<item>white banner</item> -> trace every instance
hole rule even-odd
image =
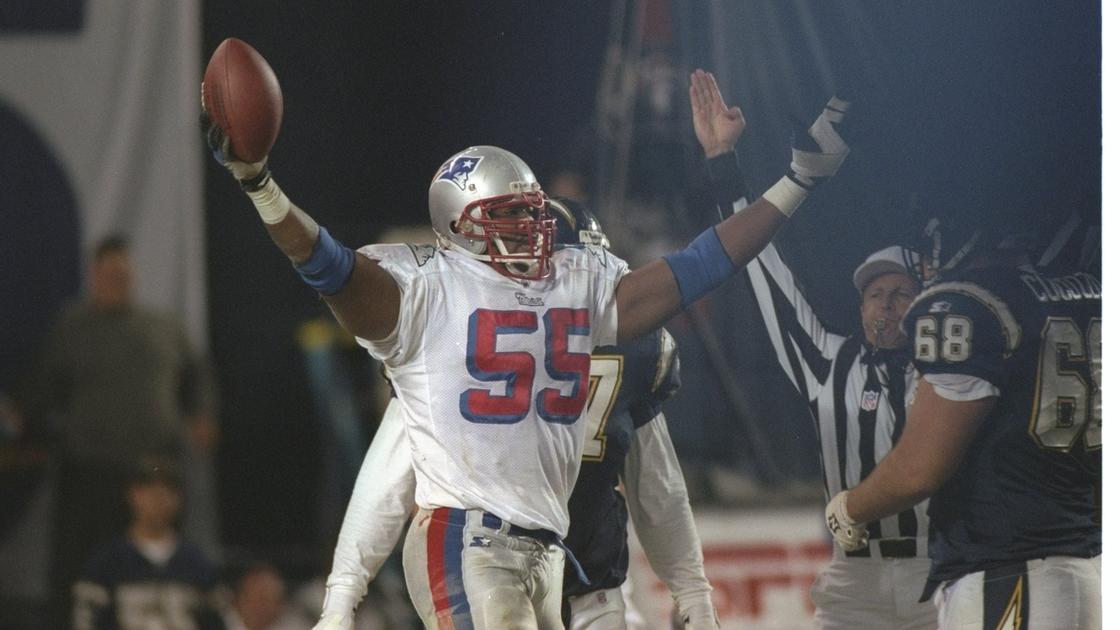
[[[701,511],[694,516],[703,547],[706,574],[713,588],[713,599],[724,630],[808,630],[812,628],[813,607],[809,597],[809,589],[817,574],[831,558],[832,546],[826,536],[823,518],[823,506],[759,509],[744,511]],[[636,534],[630,531],[631,563],[628,581],[633,581],[633,605],[641,611],[649,629],[668,628],[672,607],[672,599],[665,585],[657,579],[641,551]]]
[[[129,237],[136,270],[136,297],[140,303],[176,313],[185,323],[198,348],[207,348],[202,157],[198,127],[199,85],[201,78],[201,0],[76,0],[45,2],[22,0],[0,10],[0,251],[7,259],[0,280],[0,394],[25,372],[36,342],[56,308],[80,288],[78,261],[85,267],[92,245],[113,232]],[[50,497],[44,484],[34,497],[21,496],[19,526],[7,521],[0,553],[0,593],[13,598],[45,597],[48,566]]]
[[[77,28],[54,30],[37,25],[22,31],[18,22],[0,31],[0,103],[36,136],[62,168],[64,182],[43,182],[43,196],[62,185],[74,191],[84,265],[90,246],[109,233],[121,232],[131,239],[137,271],[137,297],[139,302],[178,313],[201,349],[206,347],[206,312],[203,185],[198,122],[201,63],[201,9],[199,0],[89,0],[72,3],[80,16]],[[33,203],[25,186],[14,200],[16,186],[2,184],[36,177],[38,173],[0,173],[0,202],[6,230],[20,229],[14,218],[19,209]],[[17,266],[34,266],[36,261],[8,261]],[[3,296],[5,300],[30,299],[34,296]],[[9,233],[4,242],[20,237]],[[49,248],[40,255],[53,256]]]

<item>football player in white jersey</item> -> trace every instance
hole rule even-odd
[[[564,592],[568,600],[568,630],[614,630],[643,619],[634,607],[626,605],[622,585],[628,569],[627,524],[631,519],[653,569],[669,589],[689,630],[711,630],[719,626],[702,563],[701,545],[696,531],[684,481],[660,406],[681,385],[675,344],[668,332],[661,329],[620,346],[596,348],[592,356],[592,380],[598,384],[589,398],[583,463],[568,506],[572,519],[565,542],[577,557],[591,583],[578,581],[573,564],[565,570]],[[353,630],[356,607],[366,595],[369,585],[395,548],[415,509],[416,479],[411,462],[400,401],[393,396],[389,402],[360,469],[338,537],[320,621],[313,630]],[[576,201],[552,198],[550,208],[557,220],[557,246],[610,245],[593,214]],[[621,477],[626,486],[625,499],[617,488]]]
[[[758,253],[819,181],[836,173],[849,150],[834,128],[849,105],[833,98],[809,131],[815,146],[795,149],[789,171],[752,206],[704,232],[687,247],[630,272],[625,263],[601,247],[553,249],[554,226],[546,196],[528,165],[514,154],[493,146],[470,147],[453,155],[436,172],[429,189],[429,210],[439,246],[373,245],[354,251],[344,246],[285,196],[263,161],[251,164],[237,161],[221,128],[209,124],[205,136],[217,159],[237,178],[257,209],[272,240],[292,262],[301,278],[321,294],[342,326],[385,365],[403,410],[417,488],[418,510],[405,539],[406,578],[413,603],[428,628],[562,628],[560,610],[565,550],[561,542],[568,529],[567,501],[580,467],[591,348],[619,343],[654,330],[673,315],[724,282]]]

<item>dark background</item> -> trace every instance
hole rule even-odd
[[[857,105],[849,126],[854,150],[840,178],[810,201],[780,236],[781,247],[824,317],[843,330],[855,330],[857,309],[850,272],[868,252],[911,234],[918,215],[932,211],[987,221],[1046,226],[1076,207],[1096,216],[1100,207],[1100,4],[1093,2],[994,1],[990,2],[773,2],[669,3],[650,23],[671,29],[647,40],[649,51],[668,58],[673,104],[669,111],[636,110],[633,174],[624,194],[639,204],[598,208],[613,228],[661,219],[669,241],[681,245],[714,218],[688,116],[687,72],[698,65],[715,70],[729,103],[742,105],[750,123],[739,150],[755,192],[761,192],[786,168],[790,130],[810,121],[834,89],[849,90]],[[426,190],[431,173],[447,156],[471,144],[496,144],[525,157],[545,183],[563,168],[582,171],[596,200],[608,198],[603,166],[621,152],[595,128],[597,95],[611,32],[613,3],[596,0],[564,2],[306,2],[205,3],[203,55],[232,35],[253,44],[274,67],[284,91],[285,120],[270,163],[289,196],[351,247],[374,241],[386,226],[427,222]],[[327,310],[272,245],[249,204],[224,173],[211,164],[207,173],[207,224],[211,346],[222,390],[225,441],[218,457],[224,537],[231,547],[311,550],[332,536],[317,519],[324,461],[332,456],[319,430],[295,329]],[[696,335],[695,319],[672,322],[685,360],[685,388],[668,410],[682,459],[717,464],[780,489],[783,479],[815,480],[811,432],[759,335],[751,332],[752,305],[734,281],[696,309],[717,333],[730,367],[722,367]],[[729,372],[750,408],[736,411],[720,378]]]

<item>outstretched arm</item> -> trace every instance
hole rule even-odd
[[[858,522],[870,522],[906,509],[929,497],[944,484],[957,468],[982,421],[991,411],[997,399],[992,397],[963,401],[952,400],[941,397],[924,377],[919,383],[903,434],[895,448],[880,462],[866,479],[850,491],[847,506],[849,515]]]
[[[726,220],[703,234],[687,248],[676,253],[683,264],[676,270],[667,257],[648,263],[623,277],[616,289],[618,320],[618,342],[622,343],[654,329],[695,300],[713,290],[761,250],[787,219],[780,210],[763,198],[746,210]]]
[[[926,379],[922,377],[907,417],[906,426],[898,443],[874,469],[868,477],[853,489],[837,493],[826,507],[826,523],[838,544],[849,551],[863,547],[868,541],[865,524],[911,507],[929,497],[948,480],[958,467],[983,420],[992,410],[997,400],[994,396],[971,400],[952,400],[942,397]]]
[[[755,295],[770,342],[787,377],[808,400],[815,399],[827,372],[828,364],[844,341],[844,336],[826,331],[803,294],[791,272],[771,242],[746,267],[744,278],[748,289]],[[690,95],[694,132],[705,156],[709,183],[722,217],[727,217],[747,207],[751,198],[734,149],[747,124],[737,108],[727,108],[713,74],[697,70],[692,76]]]
[[[849,107],[847,102],[833,98],[807,132],[813,146],[808,148],[794,148],[790,170],[755,203],[702,234],[687,248],[641,267],[622,279],[616,290],[619,342],[652,330],[680,310],[721,284],[762,250],[784,222],[804,200],[815,183],[836,173],[849,151],[848,146],[835,130]],[[705,81],[696,81],[699,72],[694,74],[695,98],[722,99],[717,93],[705,95]]]
[[[238,181],[257,209],[273,242],[289,259],[302,279],[321,294],[342,326],[351,334],[366,339],[383,339],[394,330],[399,313],[400,291],[393,278],[374,261],[362,256],[355,256],[354,252],[337,241],[305,212],[288,199],[267,168],[267,159],[251,164],[239,161],[230,151],[228,138],[218,125],[212,123],[204,112],[202,116],[204,135],[214,156]]]
[[[998,403],[1001,384],[1009,378],[1005,362],[1020,342],[1019,324],[997,297],[956,291],[953,283],[942,283],[924,292],[911,306],[905,321],[905,328],[914,342],[915,366],[922,374],[899,442],[862,482],[850,490],[836,494],[826,508],[826,523],[838,545],[851,551],[865,544],[867,536],[865,524],[914,505],[938,491],[956,472],[983,423]],[[930,330],[941,331],[954,324],[948,319],[969,321],[970,341],[958,352],[946,357],[936,342],[930,351]]]

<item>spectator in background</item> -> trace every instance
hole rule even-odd
[[[216,444],[217,430],[213,414],[214,394],[208,369],[191,347],[184,328],[174,316],[144,309],[133,302],[133,270],[126,238],[115,235],[98,242],[89,273],[89,296],[63,309],[47,337],[37,365],[18,399],[18,426],[53,436],[57,472],[55,525],[53,530],[51,585],[54,611],[69,611],[69,591],[93,545],[124,529],[129,516],[119,494],[140,453],[161,455],[178,465],[190,444],[206,452]]]
[[[221,630],[222,622],[213,600],[218,577],[215,568],[199,547],[179,535],[176,525],[183,504],[182,481],[178,469],[168,460],[160,458],[144,458],[127,483],[127,497],[131,518],[126,531],[96,549],[74,589],[73,628],[77,630],[148,630],[154,628],[176,628],[206,630]]]
[[[236,579],[230,605],[223,614],[226,630],[305,630],[307,626],[299,616],[289,606],[286,582],[278,569],[269,563],[260,562],[251,565],[239,573]]]

